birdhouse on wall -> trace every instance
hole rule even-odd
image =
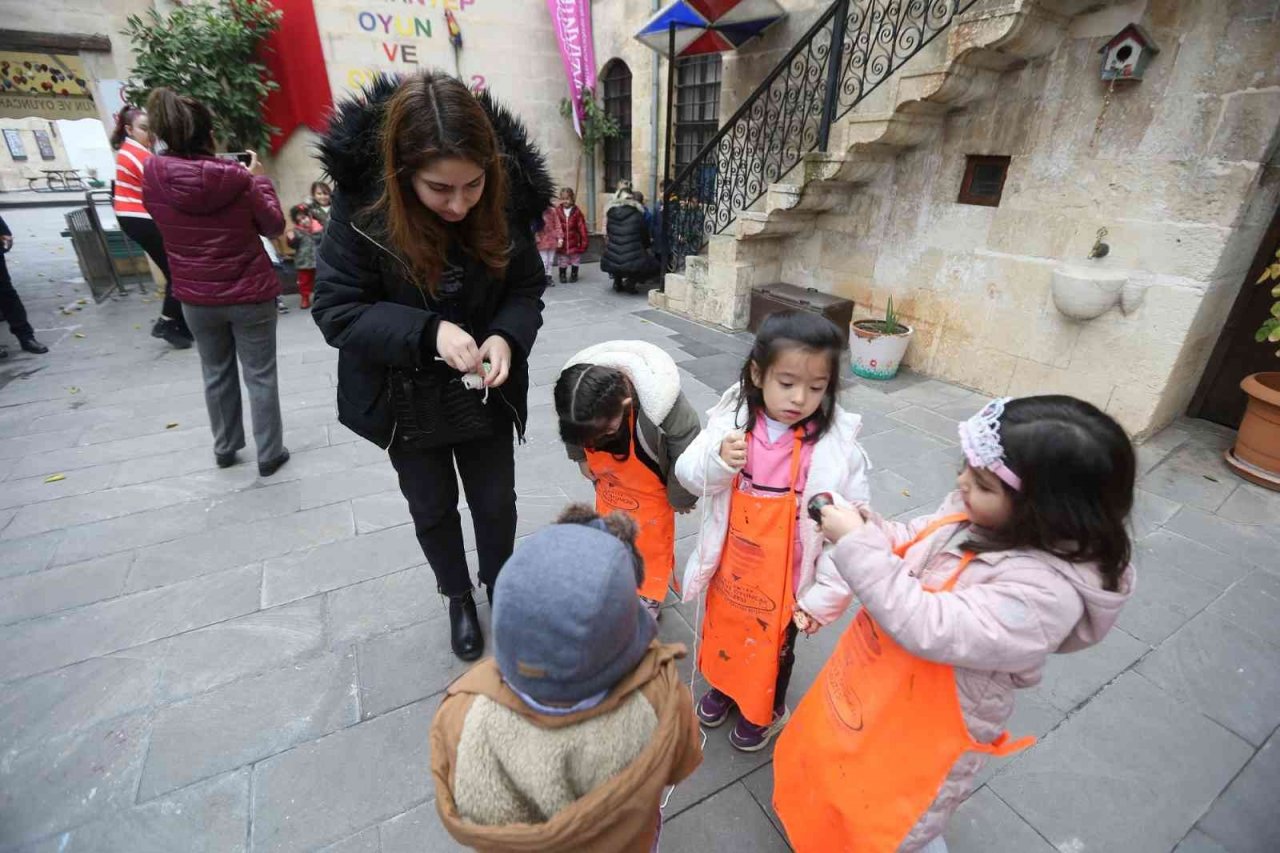
[[[1101,76],[1102,81],[1127,80],[1141,80],[1147,66],[1152,58],[1159,50],[1151,36],[1138,24],[1129,24],[1102,47],[1099,52],[1103,57]]]

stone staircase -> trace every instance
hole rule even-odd
[[[810,152],[784,180],[770,184],[763,198],[739,214],[727,232],[710,236],[705,253],[686,257],[684,273],[667,273],[664,292],[650,291],[650,304],[690,318],[734,331],[746,328],[751,290],[755,286],[787,280],[782,267],[794,235],[807,234],[819,217],[855,203],[859,188],[891,172],[899,153],[939,138],[949,114],[993,94],[1003,75],[1053,51],[1066,36],[1073,17],[1116,4],[1118,0],[1005,0],[979,3],[955,19],[943,36],[935,39],[831,128],[828,152]]]

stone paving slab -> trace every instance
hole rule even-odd
[[[1200,822],[1199,827],[1212,842],[1237,853],[1273,853],[1280,848],[1280,809],[1276,809],[1276,792],[1280,790],[1280,742],[1274,733]]]
[[[436,703],[425,701],[369,720],[254,765],[252,849],[268,851],[301,851],[338,841],[369,825],[398,815],[431,796],[432,790],[427,732]]]
[[[458,849],[438,824],[427,760],[427,725],[449,680],[464,669],[447,651],[447,622],[385,453],[336,423],[332,401],[337,358],[302,311],[280,318],[279,362],[290,463],[268,481],[258,478],[249,447],[241,464],[222,471],[212,463],[196,354],[171,350],[145,333],[155,305],[117,299],[65,315],[19,280],[40,333],[54,346],[48,358],[16,353],[0,368],[0,851],[332,850],[354,853]],[[1274,805],[1280,563],[1280,496],[1237,481],[1220,463],[1233,434],[1214,425],[1182,420],[1138,448],[1141,479],[1133,521],[1139,593],[1101,648],[1049,660],[1042,685],[1019,692],[1010,730],[1041,736],[1041,744],[1015,757],[989,761],[949,831],[951,850],[1234,850],[1275,849]],[[591,487],[564,455],[556,431],[550,390],[561,364],[582,345],[618,337],[654,341],[679,361],[683,392],[703,412],[735,381],[751,341],[648,309],[640,299],[612,294],[595,267],[584,267],[583,282],[548,292],[545,330],[533,355],[528,441],[515,452],[521,537],[545,524],[570,500],[592,500]],[[953,424],[982,406],[986,396],[906,372],[887,382],[849,380],[841,402],[862,416],[875,504],[897,518],[934,511],[960,466]],[[708,733],[705,763],[670,796],[663,850],[786,849],[772,814],[770,753],[737,754],[722,729]],[[798,703],[837,641],[849,616],[800,644],[790,703]],[[669,599],[659,628],[662,639],[694,645],[698,608]],[[677,558],[681,566],[696,545],[697,515],[677,518]],[[474,535],[464,497],[460,512],[472,570]],[[39,285],[74,301],[83,283]],[[680,674],[702,690],[691,655],[679,661]]]
[[[140,802],[230,769],[238,768],[354,724],[358,719],[355,655],[348,653],[344,655],[326,655],[234,683],[162,709],[153,720],[151,740],[137,796]]]
[[[0,629],[0,646],[8,652],[0,657],[0,682],[46,671],[252,612],[258,608],[261,569],[255,565],[88,606],[50,619],[21,623]]]
[[[1033,752],[998,775],[991,784],[994,793],[1059,850],[1100,850],[1142,853],[1171,850],[1250,757],[1253,751],[1246,743],[1181,703],[1171,702],[1159,688],[1135,672],[1126,674],[1046,738]]]

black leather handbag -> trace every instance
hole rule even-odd
[[[495,428],[485,402],[485,391],[465,388],[462,374],[442,362],[423,369],[393,369],[389,375],[389,395],[396,422],[396,439],[413,448],[434,449],[490,437]]]

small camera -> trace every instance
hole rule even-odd
[[[817,524],[821,525],[822,521],[821,514],[824,507],[834,504],[834,499],[831,493],[827,492],[822,492],[814,495],[810,500],[807,507],[808,514]]]

